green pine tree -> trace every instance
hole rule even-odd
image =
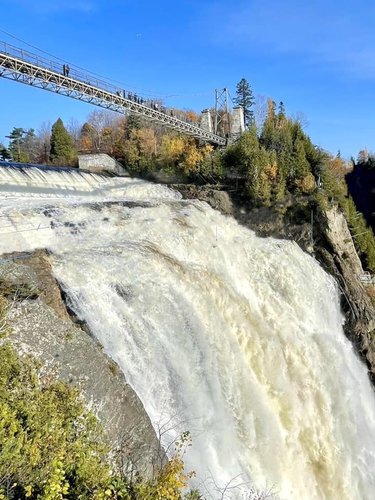
[[[286,118],[285,106],[283,102],[281,100],[278,107],[278,121],[280,122]]]
[[[267,114],[263,126],[261,133],[260,140],[261,144],[268,150],[276,150],[277,136],[277,129],[276,131],[277,124],[276,105],[274,101],[268,98],[267,107]]]
[[[29,155],[27,153],[24,148],[26,135],[29,133],[22,128],[18,127],[14,127],[11,133],[6,137],[10,139],[9,146],[9,150],[12,160],[16,162],[26,162],[30,161]]]
[[[51,141],[50,160],[55,164],[61,164],[70,165],[74,164],[76,157],[76,151],[73,139],[70,135],[65,128],[63,123],[60,118],[52,125],[51,136]]]
[[[252,90],[248,82],[245,78],[242,78],[236,87],[236,96],[234,99],[235,104],[242,107],[244,112],[245,125],[247,128],[251,125],[254,120],[254,114],[251,108],[255,101]]]
[[[11,159],[11,155],[8,149],[1,143],[0,144],[0,160],[2,161],[9,160]]]

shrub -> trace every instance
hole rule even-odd
[[[3,340],[0,351],[0,500],[26,499],[51,500],[95,499],[154,500],[180,500],[183,496],[181,489],[186,488],[188,478],[192,475],[185,473],[182,457],[185,448],[189,444],[189,434],[185,433],[177,443],[175,455],[152,481],[144,482],[138,480],[132,483],[118,471],[113,471],[114,465],[109,462],[108,455],[109,449],[106,445],[102,429],[94,415],[85,408],[77,390],[70,385],[41,376],[39,364],[30,357],[21,358],[10,344]],[[6,318],[7,302],[0,294],[0,337],[4,337],[8,330]]]

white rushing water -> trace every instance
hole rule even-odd
[[[52,251],[54,273],[67,292],[74,310],[89,326],[111,357],[116,360],[141,399],[155,427],[172,419],[172,429],[162,436],[166,445],[184,430],[191,430],[193,444],[185,458],[187,469],[197,471],[196,485],[219,499],[213,480],[220,486],[241,474],[240,481],[252,480],[258,488],[272,487],[282,499],[372,500],[375,495],[375,402],[365,369],[344,336],[338,296],[335,285],[314,259],[303,253],[295,243],[261,238],[200,202],[184,201],[166,188],[132,180],[116,180],[117,202],[105,202],[105,192],[94,196],[53,201],[32,198],[20,200],[0,198],[0,253],[46,247]],[[245,485],[242,491],[233,489],[232,498],[247,498]]]

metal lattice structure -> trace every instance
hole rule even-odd
[[[230,119],[229,96],[227,87],[219,90],[215,88],[215,97],[214,120],[214,128],[213,132],[219,136],[219,129],[223,135],[230,136],[231,129],[230,124]]]
[[[10,45],[4,42],[0,42],[0,76],[15,81],[86,102],[98,106],[123,114],[130,112],[138,114],[147,120],[156,122],[171,129],[176,130],[204,141],[219,145],[226,145],[227,139],[202,128],[198,125],[181,120],[167,113],[124,97],[124,91],[102,80],[95,79],[91,76],[74,69],[66,75],[62,65]]]

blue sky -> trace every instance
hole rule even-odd
[[[245,1],[165,0],[153,1],[103,0],[2,0],[1,29],[68,62],[120,82],[123,87],[140,93],[144,90],[165,98],[167,105],[198,110],[213,105],[215,88],[228,87],[234,96],[236,84],[243,76],[249,81],[255,94],[283,101],[289,115],[304,114],[308,123],[306,129],[315,143],[335,154],[339,149],[344,156],[356,155],[363,147],[375,150],[375,2],[368,0],[308,0],[249,0]],[[82,123],[95,107],[0,78],[0,143],[14,127],[39,128],[43,122],[54,122],[59,116],[66,122],[73,118]],[[0,38],[16,46],[28,47],[0,31]]]

